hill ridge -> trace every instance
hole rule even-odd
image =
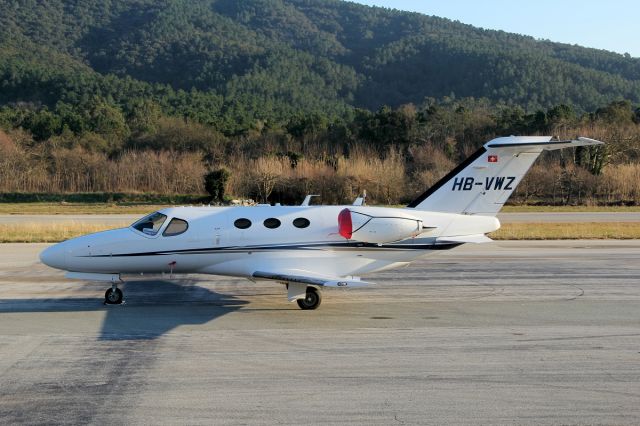
[[[591,111],[614,100],[628,99],[633,103],[640,103],[640,59],[602,50],[540,40],[528,36],[480,28],[447,19],[335,0],[114,0],[107,3],[96,0],[18,1],[0,3],[0,79],[3,83],[2,104],[29,103],[54,107],[59,101],[78,103],[95,94],[121,105],[129,98],[146,98],[160,105],[166,113],[187,116],[230,133],[257,119],[283,121],[299,112],[341,115],[355,108],[376,110],[385,105],[421,104],[431,98],[486,98],[497,104],[518,105],[531,112],[563,103],[580,111]],[[81,93],[83,83],[94,93]],[[185,92],[195,99],[185,99]]]

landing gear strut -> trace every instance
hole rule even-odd
[[[123,301],[123,292],[118,288],[116,283],[114,282],[111,287],[105,293],[105,299],[104,304],[121,304]]]
[[[321,294],[316,288],[312,287],[307,287],[305,297],[302,299],[297,299],[297,303],[299,307],[303,310],[313,310],[319,307],[321,303],[322,297],[321,299]]]

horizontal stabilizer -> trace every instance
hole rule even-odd
[[[579,137],[574,140],[552,140],[548,137],[505,137],[501,138],[497,138],[485,144],[485,148],[523,148],[530,147],[541,148],[544,150],[555,150],[574,147],[585,146],[592,146],[603,145],[604,143],[597,140],[584,137]]]
[[[456,236],[446,237],[440,237],[436,239],[437,243],[485,243],[492,242],[492,239],[483,234],[477,234],[473,235]]]
[[[325,277],[316,277],[296,275],[292,275],[280,273],[274,273],[257,271],[252,274],[254,278],[278,281],[285,283],[299,283],[324,287],[362,287],[372,284],[355,278]]]

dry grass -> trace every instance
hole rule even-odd
[[[489,235],[493,239],[499,240],[586,239],[640,239],[640,223],[632,222],[619,223],[521,223],[505,224],[500,230]],[[99,224],[89,224],[80,222],[70,221],[48,224],[0,224],[0,243],[15,242],[33,243],[38,242],[56,242],[86,234],[130,225],[125,223],[113,225]]]
[[[608,201],[625,200],[630,200],[637,204],[640,203],[640,167],[636,164],[618,164],[609,166],[604,169],[602,177],[598,183],[598,192],[602,194],[602,198],[608,198]]]
[[[149,204],[131,205],[121,205],[109,203],[51,203],[43,202],[41,203],[0,203],[0,214],[5,214],[18,215],[22,214],[47,215],[70,214],[145,214],[170,206],[168,205],[153,205]]]
[[[590,223],[587,222],[583,223],[518,223],[504,224],[501,229],[488,235],[493,239],[500,240],[548,240],[571,239],[640,239],[640,223],[636,222],[606,222]]]
[[[64,222],[45,224],[36,223],[24,224],[20,223],[16,224],[0,224],[0,243],[25,243],[48,242],[57,242],[82,235],[88,234],[130,225],[130,223],[123,222],[122,224],[109,225],[105,224],[91,224],[69,221],[71,222]]]
[[[145,214],[170,206],[170,205],[145,204],[133,205],[122,205],[110,203],[57,203],[36,202],[32,203],[0,203],[0,214],[9,214],[13,215],[28,214],[41,215],[76,214]],[[559,212],[640,212],[640,206],[525,206],[505,206],[501,211],[506,213]],[[401,208],[405,205],[392,204],[385,206]],[[308,163],[303,163],[303,167],[310,167]],[[312,188],[305,193],[312,193]]]
[[[517,205],[513,206],[504,206],[501,212],[504,213],[524,213],[547,212],[551,213],[558,212],[566,212],[564,213],[575,212],[640,212],[640,206],[589,206],[585,205],[569,206],[548,206],[526,205]]]
[[[87,151],[81,148],[52,150],[51,153],[24,151],[16,145],[1,144],[0,149],[0,192],[10,192],[73,193],[78,192],[146,192],[168,194],[177,194],[181,193],[204,194],[203,177],[207,170],[202,160],[202,152],[144,151],[124,151],[119,156],[111,158],[107,154]]]

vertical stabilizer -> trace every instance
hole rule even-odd
[[[513,136],[498,138],[491,140],[414,201],[407,206],[411,208],[439,212],[486,215],[496,215],[537,158],[543,150],[552,150],[580,146],[599,145],[603,142],[581,137],[575,140],[564,141],[554,140],[548,136]]]

